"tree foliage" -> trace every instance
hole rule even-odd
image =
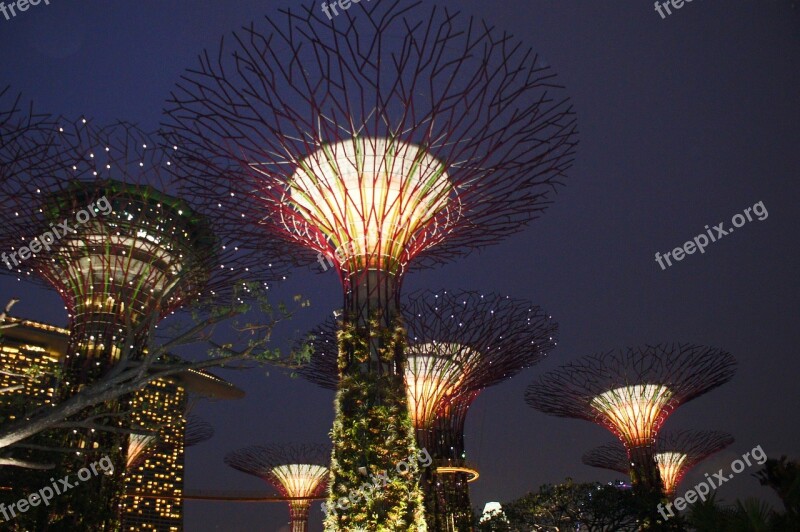
[[[479,531],[546,531],[579,530],[589,532],[601,532],[634,531],[638,529],[638,509],[633,492],[629,489],[595,483],[576,483],[570,479],[561,484],[541,486],[538,492],[532,492],[503,506],[504,519],[499,515],[478,525]]]

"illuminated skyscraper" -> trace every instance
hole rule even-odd
[[[205,372],[190,370],[171,380],[157,380],[132,399],[133,425],[160,427],[150,450],[146,452],[139,464],[126,471],[122,518],[123,531],[153,530],[160,532],[182,531],[184,462],[185,447],[192,443],[185,440],[187,421],[185,414],[189,393],[216,399],[236,399],[244,396],[243,392],[225,381]]]
[[[130,426],[146,428],[158,427],[155,435],[143,438],[131,437],[126,450],[128,461],[124,476],[125,494],[122,500],[123,531],[148,530],[170,532],[182,530],[182,501],[184,470],[184,434],[186,423],[185,416],[188,394],[217,399],[233,399],[243,397],[243,392],[225,381],[205,372],[189,370],[170,379],[158,379],[126,400],[124,408],[132,411]],[[0,412],[5,417],[13,418],[33,408],[51,403],[56,396],[54,373],[61,363],[69,345],[68,330],[28,320],[8,318],[1,325],[14,325],[0,330],[0,368],[9,373],[24,375],[36,370],[33,378],[0,374]],[[9,477],[4,476],[3,483],[7,485]]]
[[[0,406],[4,418],[8,420],[18,419],[26,410],[50,404],[54,396],[56,383],[56,370],[68,344],[68,332],[64,329],[27,320],[8,318],[0,323],[4,327],[0,331],[0,367],[3,371],[0,375]],[[30,375],[23,378],[19,375]]]

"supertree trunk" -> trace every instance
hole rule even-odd
[[[336,416],[331,434],[333,443],[332,477],[328,506],[340,511],[330,512],[326,520],[326,530],[352,530],[358,526],[368,530],[416,530],[422,519],[423,507],[416,462],[409,460],[416,452],[413,428],[409,413],[403,369],[405,331],[400,317],[396,283],[393,275],[372,269],[362,275],[351,277],[348,284],[345,318],[339,340],[339,366],[341,382],[335,401]],[[387,478],[387,485],[374,490],[360,490],[364,483],[375,477]],[[345,509],[340,501],[350,498],[351,494],[360,494],[364,497],[356,504],[344,503]],[[410,466],[399,472],[397,464],[405,462]]]
[[[629,457],[631,465],[631,477],[634,488],[640,490],[645,493],[661,493],[663,489],[662,483],[657,463],[655,459],[655,451],[653,445],[642,445],[629,448]]]
[[[79,305],[72,321],[70,338],[63,366],[62,384],[58,392],[62,400],[66,400],[97,380],[118,363],[123,352],[133,361],[142,358],[142,349],[147,345],[149,329],[139,315],[123,317],[112,311],[120,309],[110,302],[111,308],[106,308],[102,302],[92,309],[90,304]],[[54,512],[65,516],[61,523],[76,529],[85,528],[101,530],[121,530],[120,506],[124,493],[126,462],[129,435],[99,431],[81,432],[74,434],[68,434],[64,442],[65,446],[81,449],[80,454],[65,456],[58,465],[63,474],[71,474],[107,456],[113,465],[113,472],[100,475],[90,483],[82,483],[75,486],[69,496],[53,501]],[[81,414],[78,419],[94,416],[109,416],[108,424],[124,429],[126,424],[121,421],[113,422],[114,417],[122,414],[131,396],[124,396],[116,400],[110,401]],[[95,511],[85,512],[72,507],[72,501],[92,501]],[[118,324],[132,321],[131,334],[127,336]]]
[[[464,426],[469,405],[479,395],[476,390],[450,401],[442,411],[447,414],[438,418],[430,435],[428,447],[433,458],[433,466],[426,471],[425,480],[426,513],[430,529],[439,532],[468,532],[473,530],[474,518],[469,493],[468,481],[473,480],[473,474],[468,472],[469,468],[465,458]]]
[[[361,344],[353,344],[353,349],[341,353],[340,366],[345,374],[357,372],[363,374],[374,373],[380,375],[402,375],[403,361],[402,345],[391,346],[387,343],[399,318],[399,284],[394,274],[378,270],[370,270],[364,273],[353,274],[347,279],[345,301],[345,322],[355,326],[357,332],[365,335]],[[364,361],[357,361],[362,355],[355,346],[364,344],[368,347],[369,359]],[[395,350],[381,355],[387,348]]]
[[[437,532],[469,532],[473,530],[474,517],[469,496],[468,482],[470,478],[470,473],[439,473],[434,470],[432,474],[432,496],[426,497],[426,508],[429,518],[429,528]]]
[[[290,528],[291,532],[307,532],[308,528],[308,521],[310,505],[310,501],[302,500],[300,501],[292,501],[290,504]]]

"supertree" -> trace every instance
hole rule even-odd
[[[208,440],[212,438],[214,434],[214,430],[212,425],[206,421],[192,415],[187,417],[184,435],[184,443],[185,447],[191,447]]]
[[[729,433],[718,431],[705,431],[683,430],[675,432],[662,432],[657,438],[655,448],[655,458],[663,485],[665,495],[670,499],[674,498],[677,487],[687,472],[700,462],[731,445],[735,440]],[[627,474],[631,473],[630,463],[624,447],[619,442],[611,442],[587,452],[582,458],[583,463],[589,466],[612,470]]]
[[[308,527],[309,510],[313,500],[322,496],[328,484],[330,449],[326,445],[290,444],[252,445],[226,454],[225,463],[235,469],[262,479],[270,484],[286,498],[290,509],[290,528],[292,532],[305,532]]]
[[[331,21],[312,5],[245,27],[183,75],[168,104],[169,123],[190,195],[197,195],[218,206],[217,215],[234,218],[257,243],[275,238],[290,244],[299,263],[328,260],[340,274],[345,296],[344,327],[349,331],[340,356],[343,375],[336,401],[331,501],[360,485],[359,468],[388,469],[408,455],[413,444],[403,384],[402,326],[398,320],[399,290],[409,267],[431,265],[494,243],[541,215],[571,164],[577,139],[574,113],[552,70],[520,41],[486,23],[440,8],[425,8],[420,0],[361,2]],[[339,515],[329,528],[363,526],[369,522],[398,527],[420,522],[419,504],[414,502],[414,471],[409,471],[399,489],[383,490],[373,509],[372,501]]]
[[[662,487],[654,452],[655,441],[660,428],[675,408],[725,383],[734,376],[736,364],[734,358],[730,353],[717,348],[688,344],[673,343],[646,346],[588,356],[544,375],[526,390],[526,401],[533,408],[552,415],[588,420],[604,426],[618,437],[627,451],[634,486],[643,492],[658,493]]]
[[[433,464],[423,473],[428,526],[432,530],[469,530],[473,522],[468,483],[478,478],[478,472],[466,459],[464,428],[469,408],[482,390],[511,377],[542,359],[556,344],[557,325],[542,309],[522,300],[494,295],[460,291],[419,291],[404,300],[401,311],[408,333],[407,362],[405,368],[406,393],[418,445],[430,453]],[[312,356],[309,363],[297,372],[301,375],[325,388],[335,389],[341,377],[337,364],[337,324],[331,319],[311,332]]]
[[[63,374],[59,400],[71,399],[104,376],[141,362],[160,320],[184,306],[227,294],[233,297],[252,286],[246,282],[266,282],[276,277],[261,257],[236,245],[235,235],[223,221],[205,219],[183,200],[171,195],[169,167],[173,164],[169,151],[158,148],[154,138],[125,122],[98,128],[87,119],[72,121],[60,120],[57,126],[36,136],[17,139],[18,150],[33,150],[38,160],[14,167],[0,194],[0,246],[5,264],[1,271],[57,289],[68,311],[70,338],[62,366]],[[90,520],[107,516],[106,526],[117,519],[128,436],[120,433],[126,400],[116,400],[92,411],[92,418],[108,420],[109,431],[76,431],[69,445],[80,449],[77,460],[88,461],[104,450],[116,464],[114,475],[102,476],[100,491],[79,485],[68,500],[79,500],[78,490],[85,489],[95,508],[108,507],[108,512],[64,511],[62,517],[81,519],[74,527],[105,526]]]

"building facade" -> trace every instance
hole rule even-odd
[[[147,387],[120,401],[131,414],[128,425],[155,431],[153,436],[131,436],[129,440],[121,511],[123,531],[179,532],[183,530],[184,434],[190,393],[209,398],[230,399],[243,397],[243,392],[229,383],[206,372],[189,370],[172,378],[155,380]],[[29,320],[7,318],[0,325],[0,415],[4,421],[12,421],[36,408],[50,404],[55,400],[61,364],[69,342],[69,332],[65,329]]]

